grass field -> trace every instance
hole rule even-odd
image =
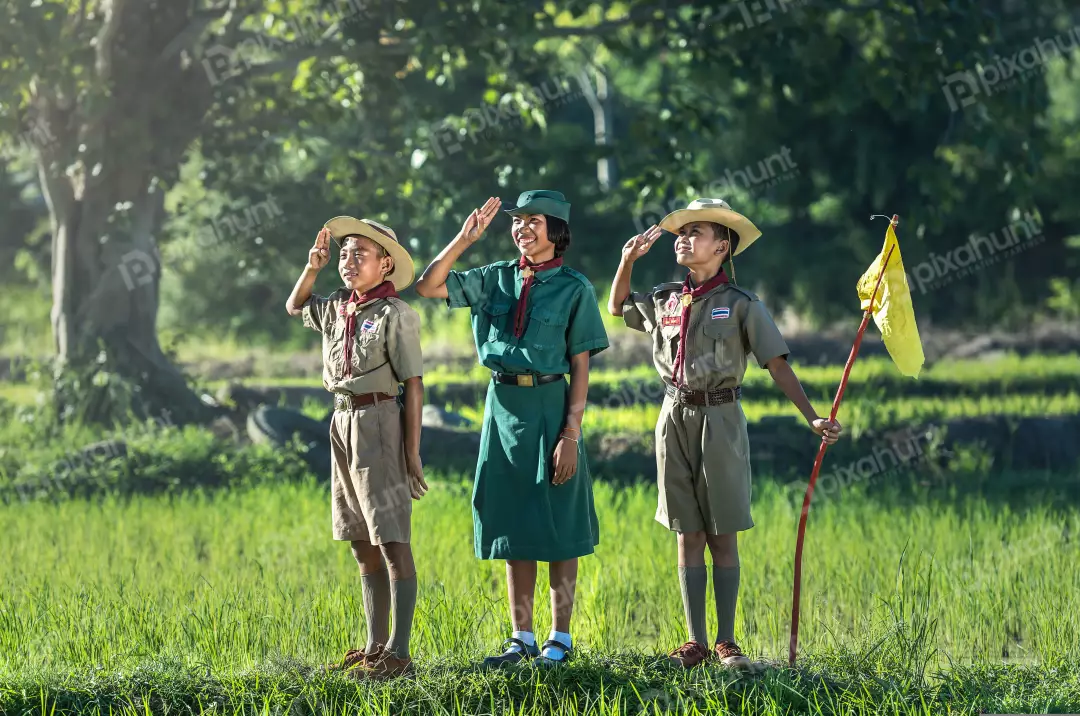
[[[786,667],[798,487],[755,473],[754,527],[741,538],[742,587],[736,631],[744,648],[770,666],[761,674],[742,678],[710,667],[681,673],[663,665],[662,655],[685,639],[672,535],[654,522],[655,486],[596,484],[602,539],[596,555],[583,560],[573,632],[580,655],[571,667],[551,673],[482,674],[474,665],[509,633],[502,565],[473,558],[468,485],[462,476],[437,475],[414,513],[414,541],[421,585],[414,640],[418,678],[388,685],[359,684],[315,669],[364,639],[359,581],[347,547],[330,539],[328,492],[297,455],[264,446],[235,448],[200,429],[56,427],[32,410],[37,391],[26,384],[0,383],[0,408],[0,486],[49,472],[87,442],[117,435],[128,443],[128,458],[93,469],[88,498],[64,499],[65,489],[11,493],[36,499],[0,506],[0,715],[39,713],[492,714],[771,714],[1080,713],[1080,507],[1074,498],[1077,475],[1012,473],[886,474],[867,480],[835,480],[839,457],[827,461],[806,534],[799,668]],[[1012,358],[937,363],[922,376],[945,387],[947,395],[913,395],[887,359],[859,360],[840,414],[850,437],[889,426],[984,415],[1074,415],[1080,412],[1078,356]],[[585,416],[590,439],[607,434],[651,434],[659,406],[645,401],[593,405]],[[796,411],[773,393],[766,372],[750,368],[744,410],[751,421]],[[592,384],[609,389],[653,382],[652,368],[595,371]],[[804,383],[826,396],[839,379],[841,367],[796,366]],[[425,382],[434,388],[488,379],[481,368],[466,373],[430,369]],[[543,635],[550,627],[542,576],[536,628]],[[471,400],[452,407],[479,422],[482,407]],[[318,386],[316,375],[265,382]],[[309,397],[306,412],[320,418],[328,406]],[[813,398],[819,411],[828,410],[828,398]]]
[[[557,674],[481,675],[472,666],[509,632],[501,565],[472,558],[468,489],[461,481],[441,479],[414,511],[414,541],[421,585],[413,648],[420,668],[415,682],[368,686],[312,671],[363,639],[359,581],[346,546],[329,540],[328,492],[313,481],[220,492],[0,506],[0,534],[19,536],[0,549],[0,713],[81,711],[87,713],[198,711],[288,713],[321,710],[343,713],[797,713],[1058,712],[1080,709],[1080,513],[992,508],[976,495],[951,507],[869,500],[854,491],[816,506],[807,532],[800,670],[774,666],[758,677],[739,678],[708,668],[680,674],[663,667],[658,656],[684,640],[672,535],[651,520],[656,500],[652,489],[596,486],[602,541],[595,556],[583,560],[573,632],[582,654],[575,664]],[[766,482],[755,494],[755,527],[741,540],[742,590],[736,631],[751,654],[767,660],[783,660],[788,639],[795,495]],[[547,609],[540,607],[536,631],[549,630]]]

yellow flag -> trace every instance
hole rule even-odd
[[[888,263],[874,302],[873,315],[887,349],[902,375],[917,377],[924,362],[924,354],[915,319],[912,300],[898,242],[891,222],[888,227],[884,245],[881,252],[859,280],[857,287],[863,311],[870,307],[870,301],[887,256]]]

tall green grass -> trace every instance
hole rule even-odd
[[[11,536],[0,553],[0,584],[4,597],[0,617],[0,681],[20,674],[77,668],[130,669],[150,659],[168,657],[185,666],[227,672],[285,656],[313,664],[335,658],[364,637],[359,580],[347,546],[331,541],[326,488],[308,481],[220,492],[0,506],[0,533]],[[1010,660],[1060,666],[1080,659],[1080,511],[1057,514],[1036,508],[1019,514],[975,499],[949,507],[871,501],[855,491],[823,502],[811,515],[805,556],[802,649],[805,655],[827,660],[835,653],[861,654],[867,671],[914,668],[904,659],[917,659],[923,669],[945,666],[945,658],[974,663]],[[581,649],[598,657],[632,650],[660,654],[685,640],[672,534],[652,521],[656,493],[650,488],[615,489],[601,483],[596,489],[602,539],[595,556],[583,559],[573,633]],[[414,645],[422,664],[442,660],[463,664],[493,650],[508,631],[502,564],[473,558],[468,490],[464,484],[439,481],[414,510],[414,545],[421,586]],[[788,642],[793,543],[796,523],[795,496],[767,482],[754,498],[755,527],[741,538],[742,590],[737,630],[744,647],[758,657],[781,658]],[[537,632],[547,632],[551,622],[542,602],[537,611]]]

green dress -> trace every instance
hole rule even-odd
[[[584,440],[579,441],[577,471],[565,484],[553,485],[553,451],[565,422],[569,383],[567,379],[530,387],[489,383],[472,499],[475,553],[480,559],[509,559],[552,562],[591,554],[600,539]],[[451,271],[447,283],[449,308],[469,307],[479,362],[493,371],[511,374],[569,374],[571,356],[587,351],[593,356],[609,346],[593,287],[583,275],[563,266],[536,273],[530,292],[527,324],[520,340],[513,335],[514,315],[523,280],[516,262],[505,261],[461,272]]]

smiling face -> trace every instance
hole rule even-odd
[[[710,267],[715,264],[717,270],[727,257],[732,243],[728,240],[729,228],[710,222],[692,222],[681,227],[675,242],[676,261],[686,268],[699,268]]]
[[[339,273],[345,285],[351,289],[362,292],[378,286],[393,269],[393,260],[380,245],[369,238],[354,235],[344,238],[339,255]]]
[[[554,257],[555,245],[549,240],[546,215],[540,214],[513,214],[511,231],[515,244],[522,255],[528,257],[533,263]]]

